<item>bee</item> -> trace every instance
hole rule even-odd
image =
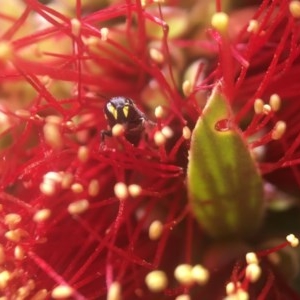
[[[146,133],[149,128],[153,127],[155,123],[149,120],[142,111],[137,108],[132,99],[121,96],[117,96],[119,97],[114,97],[109,100],[104,107],[104,113],[108,123],[109,130],[101,130],[101,142],[103,143],[106,136],[112,136],[112,129],[116,124],[120,124],[124,126],[125,131],[124,135],[126,139],[132,144],[136,146],[140,141],[142,136]]]

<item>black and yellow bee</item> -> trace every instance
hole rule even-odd
[[[110,130],[101,130],[101,135],[102,143],[104,142],[105,136],[112,136],[112,129],[116,124],[120,124],[124,126],[125,132],[124,136],[128,141],[134,145],[138,144],[142,136],[147,130],[148,128],[153,127],[154,123],[147,119],[147,118],[143,112],[137,108],[132,99],[121,96],[117,96],[119,97],[114,97],[109,100],[104,107],[104,113],[108,123]]]

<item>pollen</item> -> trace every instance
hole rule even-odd
[[[62,189],[66,189],[70,188],[71,185],[73,181],[74,177],[72,173],[64,172],[60,175],[62,176],[61,185]]]
[[[155,270],[147,274],[146,279],[145,277],[145,282],[149,290],[153,292],[160,292],[164,290],[167,286],[168,284],[168,280],[166,275],[165,272],[159,270]]]
[[[248,300],[249,298],[249,294],[244,290],[240,288],[238,289],[232,294],[231,294],[224,299],[225,300]]]
[[[283,121],[278,121],[275,125],[273,130],[271,136],[273,140],[277,140],[281,139],[281,138],[284,134],[286,130],[286,123]]]
[[[263,114],[267,115],[273,111],[274,112],[280,109],[280,99],[278,95],[273,94],[270,98],[270,100],[269,104],[264,104],[263,100],[261,99],[256,99],[254,103],[254,110],[256,114]]]
[[[164,110],[162,106],[157,106],[155,109],[154,113],[156,118],[159,119],[163,118],[164,114]]]
[[[182,89],[184,96],[188,97],[192,92],[192,85],[190,80],[185,80],[182,84]]]
[[[191,130],[186,126],[184,126],[182,130],[182,135],[185,140],[189,140],[191,137]]]
[[[105,27],[104,27],[100,29],[101,39],[103,41],[107,41],[109,32],[109,29]]]
[[[54,182],[49,181],[46,181],[42,182],[39,186],[39,190],[40,188],[41,193],[47,196],[53,196],[56,192],[56,187]]]
[[[98,195],[100,190],[99,181],[96,179],[92,179],[89,184],[88,187],[88,194],[89,196],[94,197]]]
[[[78,159],[83,163],[87,162],[89,158],[89,148],[85,146],[80,146],[78,150],[77,155]]]
[[[29,279],[26,284],[27,287],[31,290],[35,289],[36,285],[34,280],[33,279]]]
[[[0,290],[2,290],[6,288],[8,284],[8,283],[12,278],[12,276],[10,272],[6,270],[5,270],[1,272],[0,273]]]
[[[68,205],[68,210],[69,214],[74,215],[78,215],[83,213],[89,208],[89,204],[88,200],[84,199],[82,199],[74,202]]]
[[[191,300],[191,297],[190,296],[186,294],[183,294],[178,296],[174,299],[177,300]]]
[[[125,127],[121,124],[115,124],[112,129],[112,135],[115,137],[121,136],[123,135],[125,131]]]
[[[6,258],[4,248],[2,244],[0,244],[0,265],[4,263]]]
[[[128,188],[126,184],[122,182],[119,182],[115,184],[114,189],[115,196],[121,201],[122,201],[128,198]]]
[[[7,115],[6,113],[0,111],[0,133],[2,133],[6,130],[10,128],[11,128],[12,124],[10,119]]]
[[[240,282],[229,282],[228,284],[227,282],[226,289],[226,294],[229,295],[234,294],[237,289],[241,286]]]
[[[290,2],[289,7],[290,12],[294,18],[300,18],[300,1],[294,0]]]
[[[43,132],[46,143],[54,149],[60,149],[63,147],[63,143],[62,134],[61,136],[60,128],[58,124],[50,123],[46,123],[43,128]]]
[[[201,265],[199,264],[197,265],[195,265],[192,269],[192,276],[195,282],[202,286],[202,285],[206,284],[209,279],[210,275],[208,270]]]
[[[264,104],[263,107],[263,113],[266,115],[268,115],[272,110],[271,106],[268,104]]]
[[[7,239],[13,242],[19,242],[21,238],[20,233],[19,235],[18,231],[14,230],[8,230],[10,231],[6,231],[4,235]]]
[[[256,114],[262,114],[263,112],[264,103],[262,99],[256,99],[254,102],[254,110]]]
[[[144,7],[147,5],[147,1],[145,0],[141,0],[141,6]]]
[[[21,221],[22,219],[20,215],[19,214],[11,213],[6,215],[5,215],[4,219],[4,223],[11,229],[15,228]]]
[[[154,241],[159,239],[161,236],[163,232],[164,227],[161,221],[157,220],[155,220],[150,224],[148,233],[150,240]]]
[[[99,43],[99,38],[92,36],[86,39],[84,39],[84,43],[88,46],[90,47],[95,46],[97,46]]]
[[[11,43],[10,43],[6,41],[1,41],[0,44],[0,59],[1,61],[5,61],[11,59],[13,53],[13,49]]]
[[[46,289],[42,289],[40,290],[36,293],[36,294],[31,297],[31,300],[43,300],[47,298],[48,292]]]
[[[108,290],[107,300],[120,300],[122,299],[121,294],[121,286],[119,282],[113,282],[110,286]]]
[[[269,105],[271,106],[272,110],[276,112],[280,109],[281,103],[281,99],[279,95],[277,94],[273,94],[270,96]]]
[[[172,129],[168,126],[164,126],[161,131],[164,136],[169,139],[174,135],[174,133]]]
[[[58,286],[52,290],[51,294],[52,298],[57,299],[62,299],[66,298],[71,297],[73,293],[73,289],[69,286],[65,285],[60,285]]]
[[[77,194],[82,193],[84,189],[82,184],[78,183],[73,183],[71,186],[71,188],[72,192]]]
[[[65,125],[66,127],[71,130],[74,130],[76,127],[73,121],[71,120],[67,121],[66,120]]]
[[[257,20],[251,19],[253,20],[250,20],[247,28],[247,32],[252,33],[257,33],[259,26],[259,24]]]
[[[246,278],[251,282],[255,282],[260,278],[261,274],[261,270],[260,266],[256,263],[251,263],[247,265],[246,270]]]
[[[53,115],[49,115],[51,116],[47,116],[45,119],[46,123],[59,125],[60,124],[62,123],[62,118],[59,116]]]
[[[58,183],[60,183],[62,179],[62,177],[60,173],[56,172],[50,172],[52,171],[45,173],[43,177],[44,181],[52,181]]]
[[[135,198],[136,197],[140,196],[140,195],[142,191],[142,189],[140,185],[134,184],[132,184],[128,186],[128,191],[131,197]]]
[[[25,257],[25,250],[19,245],[17,245],[14,250],[14,257],[18,260],[23,260]]]
[[[44,76],[39,77],[40,80],[43,85],[49,87],[52,81],[50,77],[46,75]]]
[[[246,260],[247,264],[256,263],[257,265],[259,261],[258,260],[257,256],[254,252],[250,252],[246,254]]]
[[[192,266],[188,264],[182,264],[177,266],[174,272],[174,276],[179,283],[183,285],[188,286],[192,285],[194,283],[194,279],[192,271]]]
[[[292,247],[297,247],[299,245],[299,241],[297,237],[293,234],[290,234],[286,236],[286,240],[289,242]]]
[[[39,121],[41,121],[42,123],[43,119],[40,115],[36,114],[35,113],[32,117],[31,115],[31,119]]]
[[[13,242],[19,242],[23,237],[27,237],[29,235],[27,231],[23,230],[24,229],[16,228],[18,229],[10,230],[8,231],[4,234],[7,239]]]
[[[163,53],[159,50],[155,48],[150,48],[149,53],[150,56],[153,61],[160,64],[164,62],[164,57]]]
[[[157,146],[163,146],[166,142],[166,138],[164,134],[160,131],[156,131],[154,135],[154,141]]]
[[[22,287],[18,288],[17,293],[17,298],[15,299],[23,299],[27,298],[30,294],[30,288],[27,286],[20,286]]]
[[[72,19],[71,20],[71,28],[72,32],[74,35],[75,36],[79,36],[81,27],[81,23],[78,19],[74,18]]]
[[[211,24],[219,33],[226,32],[227,30],[229,21],[229,17],[226,13],[222,12],[218,12],[214,14],[213,15],[211,20]]]
[[[22,118],[26,118],[27,119],[31,117],[31,115],[30,111],[23,109],[19,109],[15,111],[15,115]]]

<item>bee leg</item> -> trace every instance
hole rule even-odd
[[[104,149],[105,147],[104,148],[105,144],[104,146],[105,142],[105,136],[107,136],[111,137],[112,135],[112,131],[110,130],[101,130],[100,134],[101,138],[100,149]]]

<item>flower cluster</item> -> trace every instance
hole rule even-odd
[[[90,0],[58,1],[14,0],[1,5],[0,10],[0,293],[0,300],[85,299],[174,299],[179,300],[202,299],[300,299],[295,289],[299,265],[298,238],[299,229],[300,141],[299,127],[300,29],[300,2],[296,0],[273,0],[251,1],[241,6],[232,1],[178,0]],[[236,171],[238,191],[227,182]],[[212,136],[202,123],[207,120],[213,128]],[[232,205],[223,204],[227,194],[232,198]],[[191,197],[192,189],[200,190],[200,196]],[[108,118],[115,119],[115,126],[108,126]],[[233,132],[232,144],[228,142],[228,131]],[[191,176],[191,169],[199,170],[199,176]],[[116,97],[120,106],[116,107],[110,100]],[[224,163],[224,156],[230,157],[230,166]],[[248,200],[255,194],[254,208]],[[219,118],[222,108],[226,118]],[[213,190],[213,196],[202,198]]]

